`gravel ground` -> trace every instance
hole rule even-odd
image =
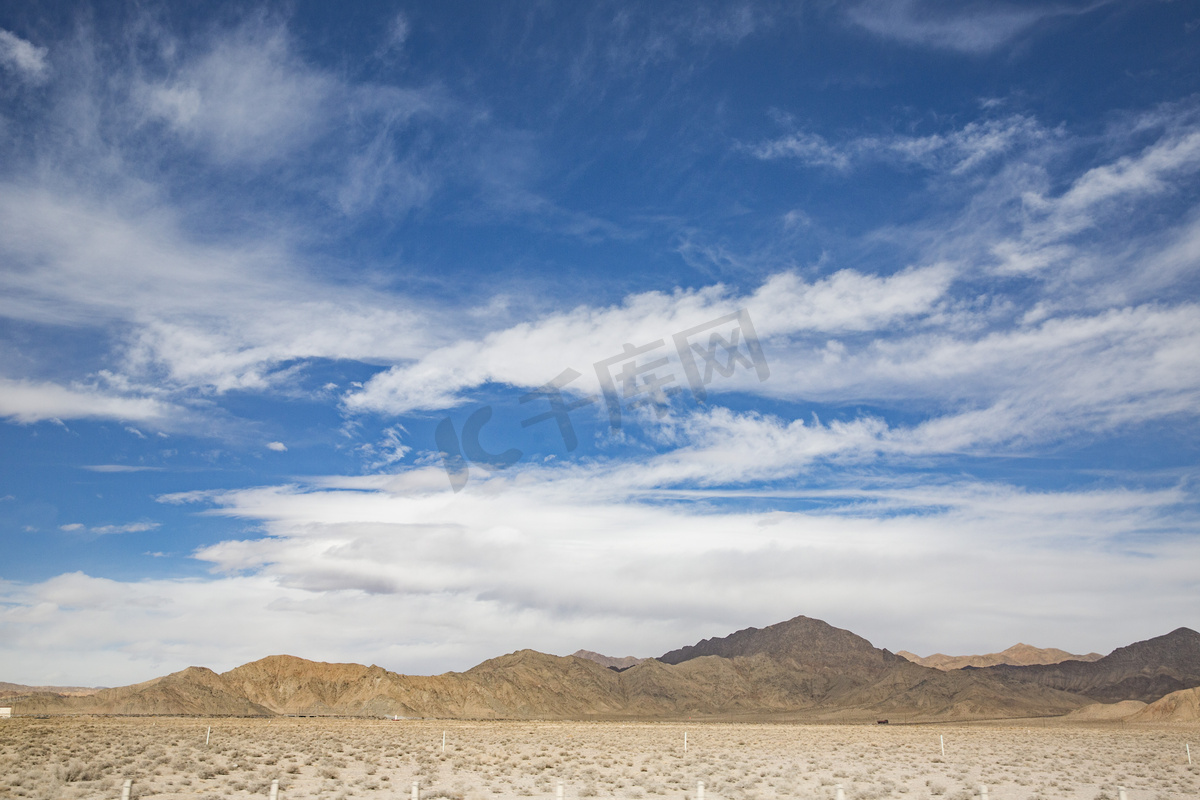
[[[705,800],[774,800],[778,798],[836,798],[836,785],[843,786],[846,800],[898,797],[914,800],[970,800],[986,784],[990,800],[1117,799],[1117,786],[1126,786],[1128,800],[1193,800],[1200,797],[1200,764],[1188,766],[1184,743],[1200,743],[1200,727],[1039,724],[870,726],[686,723],[461,722],[322,719],[71,718],[16,719],[0,722],[0,798],[71,800],[119,797],[124,779],[133,779],[133,798],[196,798],[265,797],[277,778],[281,800],[308,798],[410,798],[412,783],[418,781],[421,800],[492,800],[496,798],[553,797],[561,780],[565,798],[594,797],[696,800],[698,780],[705,783]]]

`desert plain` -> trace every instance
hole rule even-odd
[[[501,798],[554,797],[559,781],[566,797],[696,800],[698,780],[705,782],[705,800],[775,800],[779,798],[834,798],[840,784],[847,799],[906,798],[913,800],[969,800],[986,785],[990,800],[1118,800],[1118,787],[1125,787],[1128,800],[1181,800],[1200,797],[1200,764],[1188,766],[1186,744],[1199,762],[1196,725],[1140,725],[1033,720],[951,725],[818,725],[727,723],[496,722],[311,718],[230,719],[180,718],[50,717],[0,721],[0,797],[63,800],[118,799],[125,779],[132,779],[132,798],[205,800],[268,796],[272,780],[278,780],[281,800],[308,798],[409,798],[415,780],[422,800],[492,800]]]

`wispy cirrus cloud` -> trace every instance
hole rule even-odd
[[[617,3],[599,3],[587,15],[584,29],[572,36],[574,47],[569,55],[571,79],[577,87],[603,92],[609,80],[640,77],[650,68],[667,66],[685,74],[716,50],[732,48],[758,33],[772,28],[783,14],[771,3],[740,2],[722,4],[700,3],[661,3],[653,6],[633,7]]]
[[[276,160],[308,147],[327,132],[336,115],[331,105],[344,99],[344,88],[330,75],[311,68],[293,55],[285,29],[260,23],[249,23],[215,39],[209,51],[184,62],[171,78],[138,86],[147,117],[164,121],[174,133],[218,160],[233,164],[251,164]]]
[[[315,187],[331,207],[349,216],[386,208],[389,215],[401,215],[426,203],[444,178],[429,162],[438,157],[424,150],[404,146],[400,141],[415,128],[435,126],[449,117],[464,122],[464,110],[440,88],[348,82],[334,71],[310,63],[298,54],[292,36],[283,24],[254,16],[234,28],[218,30],[203,44],[171,42],[177,60],[158,78],[134,77],[130,91],[133,110],[151,124],[160,123],[188,150],[203,154],[220,167],[261,170],[293,191],[297,188],[282,164],[301,156],[322,167]],[[312,172],[303,181],[315,180]]]
[[[1189,303],[1170,308],[1149,305],[1084,315],[1066,315],[1009,330],[987,332],[976,336],[954,336],[935,328],[900,336],[857,342],[798,343],[791,347],[776,345],[772,381],[762,384],[763,391],[836,403],[852,398],[857,402],[934,405],[950,418],[968,409],[1006,409],[1009,419],[974,428],[972,435],[978,444],[1020,440],[1139,423],[1189,411],[1200,393],[1200,374],[1185,365],[1200,343],[1200,308]],[[968,442],[944,439],[948,453]]]
[[[1100,226],[1110,210],[1180,191],[1195,163],[1194,133],[1186,113],[1147,147],[1082,170],[1056,195],[1041,194],[1010,176],[1002,163],[1008,147],[1020,150],[1066,134],[1051,134],[1026,117],[1011,118],[990,132],[969,127],[935,141],[906,139],[890,142],[889,151],[918,159],[948,149],[939,169],[950,174],[996,155],[1002,164],[957,221],[947,225],[929,248],[929,258],[946,260],[883,278],[846,269],[810,284],[791,272],[774,275],[753,292],[737,295],[717,285],[698,292],[630,296],[621,307],[574,309],[431,351],[420,360],[384,371],[343,398],[347,410],[392,413],[457,405],[472,388],[491,382],[531,388],[571,365],[582,373],[577,390],[594,393],[598,388],[588,366],[617,351],[617,342],[651,342],[735,307],[748,308],[773,363],[770,382],[732,381],[726,388],[785,399],[833,404],[868,403],[880,408],[921,406],[929,411],[928,421],[912,429],[896,429],[874,420],[860,420],[844,439],[865,452],[943,454],[1028,446],[1185,415],[1200,397],[1197,374],[1185,366],[1187,354],[1200,346],[1197,309],[1192,303],[1137,303],[1164,278],[1150,278],[1151,288],[1113,297],[1121,281],[1136,287],[1144,274],[1200,268],[1193,255],[1194,226],[1186,225],[1172,238],[1155,237],[1154,250],[1119,248]],[[1055,277],[1019,300],[1002,294],[983,303],[975,292],[997,269],[996,256],[1017,249],[1028,259],[1055,259]],[[1094,291],[1108,293],[1082,305],[1068,278],[1101,270],[1100,252],[1110,261],[1102,268],[1121,280],[1098,283]],[[828,438],[826,430],[802,428],[795,429],[812,442]]]
[[[328,280],[328,264],[307,254],[322,222],[344,224],[345,216],[398,218],[427,202],[447,179],[473,182],[490,217],[500,216],[584,238],[613,235],[615,228],[602,220],[561,207],[531,189],[524,171],[497,173],[477,151],[502,164],[513,154],[513,143],[487,123],[486,109],[468,108],[438,85],[412,86],[356,82],[303,58],[285,24],[253,15],[232,27],[218,27],[191,40],[178,40],[151,24],[152,38],[125,60],[95,46],[87,26],[81,26],[69,58],[48,88],[47,114],[63,124],[47,128],[76,134],[29,137],[0,185],[0,255],[7,265],[0,279],[0,315],[19,323],[95,332],[111,347],[100,363],[57,368],[78,383],[81,370],[127,401],[118,419],[146,419],[139,397],[151,396],[167,411],[197,397],[236,391],[264,392],[288,387],[308,362],[321,359],[387,365],[408,361],[447,341],[440,315],[459,318],[455,310],[370,281]],[[322,198],[325,216],[314,224],[275,206],[251,225],[223,217],[225,207],[251,195],[240,185],[228,196],[223,181],[250,170],[273,192]],[[181,187],[176,169],[200,156],[207,161],[209,185],[186,179]],[[298,159],[310,166],[303,177],[285,165]],[[92,78],[107,75],[103,89]]]
[[[0,64],[23,80],[33,84],[43,83],[49,76],[48,48],[35,45],[7,30],[0,29]]]
[[[914,165],[952,175],[962,173],[990,162],[994,165],[1004,157],[1050,140],[1056,133],[1044,128],[1029,116],[1016,115],[1005,118],[974,121],[956,129],[924,136],[894,134],[889,136],[861,136],[833,142],[814,132],[799,131],[745,148],[754,157],[765,160],[794,159],[806,165],[846,171],[863,164],[880,161]]]
[[[89,471],[103,473],[130,473],[150,471],[161,471],[165,468],[140,465],[110,464],[97,464],[95,465],[83,465],[81,468]]]
[[[1030,30],[1044,20],[1060,16],[1084,13],[1104,4],[1100,2],[1072,6],[1064,3],[1022,5],[1014,3],[960,3],[931,0],[866,0],[848,8],[845,15],[854,24],[879,37],[911,45],[978,55],[991,53]]]
[[[1200,130],[1193,124],[1178,130],[1170,130],[1141,151],[1090,169],[1077,179],[1061,194],[1055,195],[1049,192],[1027,191],[1022,196],[1026,218],[1017,237],[994,243],[994,252],[1001,259],[1000,270],[1012,273],[1044,272],[1052,267],[1061,267],[1076,250],[1068,245],[1074,237],[1108,221],[1126,215],[1130,204],[1140,205],[1159,196],[1180,191],[1200,168]],[[1068,275],[1073,271],[1068,267],[1064,272]]]
[[[86,533],[96,535],[104,535],[138,533],[154,530],[160,527],[160,522],[139,522],[138,523],[114,524],[95,526],[87,526],[81,523],[71,523],[60,525],[60,530],[70,533]]]
[[[215,28],[190,40],[178,40],[153,23],[138,27],[145,47],[99,48],[91,27],[81,23],[45,89],[45,102],[29,115],[8,120],[13,131],[47,123],[37,135],[11,137],[8,169],[0,181],[0,257],[0,314],[18,326],[43,327],[98,342],[107,350],[85,364],[55,360],[35,378],[14,374],[15,360],[0,367],[0,374],[11,386],[0,414],[18,419],[107,417],[135,421],[175,419],[196,397],[235,390],[261,391],[287,382],[305,360],[346,358],[388,363],[422,352],[430,305],[418,312],[404,297],[357,285],[331,286],[301,251],[311,231],[286,212],[260,221],[269,233],[243,223],[223,228],[217,209],[228,206],[216,169],[263,170],[262,180],[285,192],[295,173],[277,167],[324,139],[316,190],[335,217],[351,205],[361,212],[381,200],[398,209],[392,191],[409,192],[392,146],[379,148],[379,163],[367,164],[341,140],[402,129],[415,118],[434,119],[448,106],[440,90],[346,83],[343,77],[301,59],[285,26],[259,16],[229,28]],[[178,181],[176,156],[184,153],[192,164],[198,152],[209,160],[208,181]],[[351,178],[354,170],[373,176],[370,188]]]
[[[0,185],[1,250],[11,266],[0,278],[4,290],[0,313],[11,319],[85,329],[94,326],[127,325],[114,378],[124,378],[135,394],[151,376],[158,387],[226,391],[237,388],[260,389],[272,385],[289,360],[310,358],[352,358],[388,361],[412,356],[424,349],[427,312],[407,308],[403,298],[383,297],[367,288],[332,288],[294,266],[287,241],[216,245],[194,241],[171,214],[127,212],[23,185]],[[143,419],[148,412],[127,416],[127,420]]]

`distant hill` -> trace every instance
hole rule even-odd
[[[45,686],[33,686],[4,682],[0,681],[0,699],[9,697],[34,693],[48,693],[69,696],[81,696],[93,694],[99,691],[104,687]]]
[[[1102,655],[1098,653],[1078,655],[1054,648],[1039,648],[1019,643],[998,653],[978,655],[951,656],[939,653],[926,657],[921,657],[907,651],[901,650],[896,654],[920,665],[946,671],[971,667],[986,667],[1000,665],[1024,666],[1057,664],[1069,660],[1091,662],[1101,659]]]
[[[314,662],[288,655],[274,655],[241,666],[220,675],[226,684],[257,705],[277,714],[324,715],[383,715],[409,710],[403,704],[404,693],[395,691],[393,674],[379,667],[348,663],[332,663]],[[401,702],[388,702],[395,699]]]
[[[216,716],[269,716],[271,712],[240,695],[212,670],[200,667],[190,667],[182,671],[131,686],[100,690],[91,695],[74,696],[40,693],[12,700],[13,713],[86,713],[152,715],[196,714]]]
[[[1128,700],[1115,703],[1093,703],[1063,716],[1063,720],[1082,721],[1111,721],[1124,720],[1149,706],[1145,702],[1134,700]]]
[[[799,617],[761,629],[751,628],[669,652],[660,659],[646,659],[619,672],[584,656],[558,657],[526,649],[488,660],[469,670],[433,676],[405,676],[376,666],[315,662],[287,655],[270,656],[219,674],[197,666],[133,686],[102,690],[84,697],[37,692],[7,700],[17,714],[79,714],[328,715],[498,719],[766,719],[802,721],[953,720],[1064,715],[1122,689],[1144,697],[1153,685],[1200,684],[1183,664],[1200,636],[1186,629],[1124,648],[1094,663],[1068,662],[1050,667],[998,667],[942,671],[912,663],[852,633],[811,618]]]
[[[801,616],[761,629],[751,627],[720,638],[706,639],[696,644],[666,653],[657,660],[667,664],[677,664],[704,656],[718,656],[724,658],[743,658],[766,654],[775,659],[810,666],[827,666],[843,669],[850,665],[865,666],[873,670],[881,666],[895,663],[899,658],[885,650],[877,649],[865,639],[846,630],[837,628],[823,621]]]
[[[1200,722],[1200,688],[1192,688],[1174,692],[1161,698],[1128,718],[1130,722]]]
[[[1124,700],[1138,700],[1151,703],[1172,692],[1200,686],[1200,634],[1188,628],[1179,628],[1171,633],[1119,648],[1095,662],[1068,661],[1053,665],[1001,666],[987,667],[979,670],[1011,683],[1035,684],[1080,695],[1097,702],[1112,703]]]
[[[581,658],[593,661],[603,666],[616,669],[626,669],[646,661],[647,659],[628,656],[619,658],[608,656],[592,651],[581,649],[572,654],[575,658]]]

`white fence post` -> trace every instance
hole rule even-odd
[[[705,789],[705,785],[703,781],[697,781],[697,787],[696,800],[704,800]]]
[[[131,794],[132,779],[126,779],[123,784],[121,796],[121,800],[130,800]]]
[[[1118,789],[1118,800],[1127,800],[1127,797],[1125,787],[1121,786]]]
[[[411,788],[411,800],[419,800],[419,781],[413,781]]]
[[[842,784],[837,784],[835,787],[835,794],[836,800],[845,800],[844,788]]]
[[[278,800],[279,783],[278,779],[273,779],[270,787],[269,796],[269,800]]]
[[[558,780],[556,787],[556,800],[563,800],[564,796],[564,784],[562,780]]]
[[[980,785],[979,789],[980,793],[981,800],[988,800],[988,789],[986,785]]]

